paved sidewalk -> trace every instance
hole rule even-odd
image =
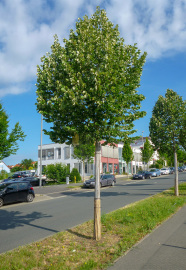
[[[127,254],[120,258],[115,262],[113,266],[109,267],[108,270],[166,270],[182,270],[186,269],[186,206],[185,206],[175,214],[152,232],[130,250]]]

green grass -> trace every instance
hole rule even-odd
[[[162,193],[120,209],[111,213],[102,215],[102,239],[97,242],[93,239],[93,221],[90,221],[64,232],[62,232],[38,242],[26,246],[20,247],[12,251],[0,255],[0,269],[6,270],[29,269],[44,269],[49,269],[53,270],[60,269],[64,270],[71,269],[85,270],[92,269],[104,269],[116,259],[129,249],[141,239],[174,213],[186,203],[186,184],[179,185],[180,197],[174,197],[174,189],[171,189]]]

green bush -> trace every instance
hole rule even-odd
[[[1,170],[0,173],[0,180],[2,180],[8,178],[8,174],[5,170]]]
[[[58,163],[54,164],[50,164],[45,167],[45,171],[46,177],[54,181],[60,182],[64,182],[66,180],[66,176],[69,175],[69,168],[68,166],[61,163]]]
[[[76,182],[77,182],[81,181],[81,177],[77,169],[75,168],[73,168],[70,174],[70,179],[73,183],[74,181],[74,177],[76,177]]]

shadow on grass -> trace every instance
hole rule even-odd
[[[93,240],[94,239],[92,235],[92,237],[90,236],[88,236],[84,234],[76,232],[70,229],[66,230],[70,233],[82,238],[87,239]]]

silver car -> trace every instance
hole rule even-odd
[[[114,186],[115,182],[116,184],[116,179],[114,175],[110,174],[104,174],[106,175],[101,175],[100,180],[100,187],[107,186]],[[93,179],[87,180],[85,181],[83,185],[83,187],[90,188],[95,188],[95,178],[91,178]]]

